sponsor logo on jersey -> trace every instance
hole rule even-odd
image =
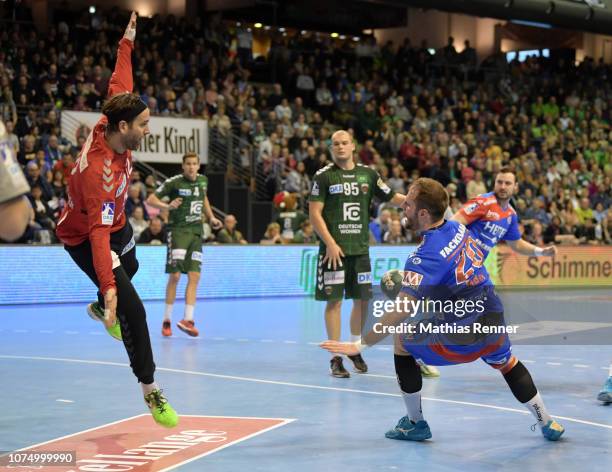
[[[369,190],[369,184],[367,183],[362,183],[360,187],[363,194],[367,194]]]
[[[317,182],[315,181],[313,184],[311,192],[311,195],[315,196],[319,196],[319,186]]]
[[[383,181],[381,178],[378,178],[377,183],[377,185],[381,191],[382,190],[385,194],[389,194],[391,191],[390,187],[385,183]]]
[[[343,188],[342,184],[336,184],[329,186],[329,193],[330,195],[341,194],[343,193]]]
[[[488,221],[484,223],[484,230],[489,232],[490,235],[496,236],[501,239],[506,232],[508,230],[502,226],[496,224]]]
[[[323,276],[324,285],[333,285],[344,284],[345,278],[345,273],[343,269],[339,271],[335,271],[325,272]]]
[[[372,282],[372,276],[371,272],[363,272],[357,274],[357,280],[358,284],[371,284]]]
[[[458,231],[451,241],[438,253],[445,258],[455,250],[461,243],[464,237],[466,229],[465,225],[459,225]]]
[[[127,179],[125,174],[123,174],[121,183],[118,188],[116,194],[116,198],[118,198],[121,194],[125,188],[127,183]]]
[[[355,178],[355,175],[351,174],[343,174],[341,175],[345,178]]]
[[[193,251],[191,255],[191,260],[193,261],[202,262],[202,252],[197,251]]]
[[[488,210],[486,216],[486,218],[493,218],[497,220],[499,220],[500,216],[498,213],[490,210]]]
[[[115,202],[107,201],[108,202],[103,202],[101,212],[101,225],[112,225],[114,220],[115,208]]]
[[[192,192],[191,189],[184,189],[180,188],[182,189],[178,189],[178,192],[179,196],[185,196],[183,197],[190,196],[191,196]]]
[[[203,204],[203,202],[198,200],[199,201],[192,201],[190,207],[190,214],[193,215],[201,216]]]
[[[479,205],[477,202],[475,202],[469,205],[464,208],[464,213],[468,215],[474,212]]]
[[[412,271],[404,271],[402,283],[403,286],[407,286],[415,288],[419,287],[423,279],[423,275]]]
[[[417,265],[421,264],[422,260],[418,257],[411,256],[411,263]]]
[[[360,203],[344,202],[343,205],[343,217],[344,221],[360,221]]]

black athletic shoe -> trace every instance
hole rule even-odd
[[[368,367],[361,355],[362,354],[356,354],[358,355],[350,356],[346,356],[353,362],[355,370],[359,373],[367,373],[368,369]]]
[[[330,364],[330,371],[332,376],[339,378],[346,378],[350,377],[350,373],[344,368],[342,359],[340,356],[336,356],[331,359]]]

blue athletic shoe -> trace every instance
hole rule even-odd
[[[385,433],[386,438],[398,440],[419,441],[423,441],[432,437],[430,429],[427,422],[423,420],[421,420],[415,423],[410,420],[407,416],[403,416],[399,421],[395,428]]]
[[[545,438],[551,441],[557,441],[561,437],[565,430],[560,424],[553,420],[550,420],[542,429],[542,433]]]
[[[598,400],[605,403],[612,403],[612,376],[610,376],[607,380],[602,389],[599,393],[597,397]]]

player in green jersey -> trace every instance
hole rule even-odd
[[[170,210],[168,229],[168,251],[166,271],[169,275],[166,291],[166,303],[162,328],[162,335],[171,336],[171,320],[173,305],[176,298],[176,289],[182,273],[188,275],[188,282],[186,287],[184,317],[176,326],[190,336],[199,336],[193,319],[193,315],[202,262],[202,217],[203,211],[213,228],[218,229],[223,225],[213,214],[206,194],[208,182],[207,177],[199,174],[200,162],[199,156],[194,153],[188,153],[183,156],[182,165],[183,173],[167,179],[147,200],[149,204],[157,208]],[[169,204],[161,200],[165,198],[169,199]]]
[[[372,296],[372,280],[369,253],[369,208],[373,197],[399,205],[404,201],[405,196],[394,192],[384,183],[376,171],[354,161],[355,144],[352,137],[347,131],[339,130],[332,135],[331,150],[334,162],[321,169],[315,174],[309,201],[310,220],[321,241],[318,259],[315,299],[326,301],[325,318],[328,340],[339,340],[341,332],[341,306],[343,297],[353,299],[350,326],[352,342],[359,339],[369,300]],[[345,378],[351,376],[344,366],[340,356],[333,355],[330,364],[331,374],[335,377]],[[358,372],[367,373],[367,366],[360,354],[349,356]]]

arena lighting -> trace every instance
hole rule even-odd
[[[343,40],[347,38],[346,37],[345,35],[341,35],[340,34],[339,39]]]
[[[359,36],[355,36],[351,39],[356,42],[360,41],[360,37]]]
[[[91,14],[95,14],[96,10],[96,7],[94,6],[90,6],[89,9],[89,13]]]
[[[262,26],[262,23],[258,22],[254,24],[254,27],[257,28],[262,28],[263,24]]]
[[[236,25],[238,27],[242,26],[241,25],[241,22],[237,22]]]
[[[339,34],[335,32],[334,32],[329,35],[333,38],[338,38]]]
[[[555,10],[555,3],[552,1],[550,1],[545,11],[547,15],[548,14],[552,14]]]
[[[283,27],[281,27],[277,30],[282,33],[285,32],[285,28]]]
[[[265,30],[269,30],[272,28],[268,25],[267,25],[265,26],[264,27]]]
[[[305,30],[301,30],[301,35],[306,35],[307,31]]]

